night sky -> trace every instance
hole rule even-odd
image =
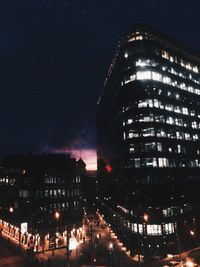
[[[0,88],[1,92],[0,105],[0,155],[22,153],[60,152],[58,153],[70,152],[78,158],[80,156],[86,161],[88,169],[95,169],[95,145],[96,141],[95,118],[96,102],[117,44],[122,35],[128,32],[135,23],[146,23],[184,43],[196,50],[200,51],[199,17],[200,1],[196,0],[92,0],[1,0],[0,5]]]

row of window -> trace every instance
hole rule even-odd
[[[158,81],[165,84],[173,86],[178,88],[195,94],[200,95],[200,89],[195,88],[191,86],[187,86],[186,83],[182,82],[178,82],[177,80],[174,80],[167,76],[165,76],[157,72],[153,71],[137,71],[136,74],[131,75],[127,77],[125,76],[123,81],[121,83],[122,86],[136,80],[151,80]]]
[[[60,177],[47,176],[46,178],[45,176],[45,183],[48,184],[58,184],[65,183],[65,179],[66,180],[67,182],[68,178],[64,179],[62,176],[62,178]],[[73,183],[80,183],[80,176],[75,176],[77,177],[73,177],[72,180]]]
[[[193,65],[190,63],[184,60],[177,57],[178,56],[173,56],[168,52],[166,50],[162,50],[161,52],[161,56],[166,59],[179,65],[180,65],[188,70],[190,70],[196,73],[199,73],[199,70],[197,66]]]
[[[164,129],[160,128],[155,130],[154,128],[144,128],[146,129],[142,129],[140,133],[138,130],[131,130],[129,133],[123,132],[123,138],[124,140],[128,139],[144,137],[150,137],[167,138],[181,140],[194,141],[198,141],[200,138],[199,134],[192,134],[188,132],[178,131],[177,131],[170,129]],[[174,123],[169,123],[172,124]]]
[[[149,115],[145,115],[141,114],[139,118],[138,120],[138,118],[134,120],[133,119],[129,119],[125,122],[124,120],[123,122],[123,126],[132,124],[134,122],[151,122],[164,123],[178,126],[183,127],[185,127],[195,129],[200,129],[200,122],[195,121],[191,121],[191,122],[187,120],[177,117],[166,116],[162,115],[155,115],[151,114]]]
[[[146,227],[146,234],[148,235],[157,236],[162,235],[162,225],[152,224],[147,224]],[[145,232],[145,224],[129,223],[128,222],[128,227],[130,228],[132,232],[137,233],[143,235]],[[174,224],[172,223],[167,223],[163,225],[163,234],[170,234],[174,233]]]
[[[200,119],[200,114],[197,115],[194,110],[190,110],[186,107],[175,105],[165,103],[157,99],[147,99],[143,100],[140,100],[138,104],[138,108],[143,108],[147,107],[154,108],[152,107],[162,109],[176,113],[182,114],[185,115],[195,116],[196,114]]]
[[[80,209],[80,205],[79,201],[73,201],[71,202],[66,202],[58,203],[54,203],[50,204],[49,209],[51,210],[49,211],[58,210],[65,210],[69,209],[78,210]]]
[[[44,190],[36,191],[36,197],[39,198],[56,198],[73,197],[80,196],[80,190],[77,188],[73,188],[75,189],[56,189]]]
[[[186,79],[188,79],[194,82],[195,83],[200,84],[199,80],[195,79],[192,75],[191,73],[187,73],[187,76],[186,73],[179,72],[173,68],[168,66],[163,66],[162,69],[164,71],[180,77]],[[159,65],[155,60],[145,59],[138,59],[135,63],[136,67],[155,67]]]
[[[199,155],[200,154],[200,150],[189,146],[186,148],[185,146],[178,144],[172,145],[171,143],[170,147],[159,142],[145,142],[147,143],[142,143],[130,144],[129,152],[131,153],[150,152],[166,152],[179,154],[181,153],[185,154],[186,153]]]
[[[153,167],[166,168],[164,167],[174,168],[187,167],[191,168],[200,167],[200,160],[196,159],[192,160],[182,159],[177,159],[159,158],[154,157],[152,158],[131,158],[130,161],[131,161],[131,165],[130,167],[138,168],[145,167]]]

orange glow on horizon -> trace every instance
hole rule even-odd
[[[97,150],[88,148],[78,149],[74,148],[60,147],[62,148],[49,149],[54,153],[63,153],[63,152],[71,154],[71,156],[76,158],[77,161],[80,158],[84,161],[86,165],[86,169],[89,171],[96,171],[97,169],[97,158],[96,151]]]

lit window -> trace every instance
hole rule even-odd
[[[174,233],[174,227],[173,223],[169,223],[165,224],[165,230],[166,234],[170,234]]]
[[[170,60],[169,59],[169,53],[166,51],[162,50],[161,54],[163,58]]]
[[[128,58],[128,54],[127,51],[124,55],[125,58]]]
[[[173,106],[169,104],[166,104],[165,107],[165,109],[169,111],[173,111]]]
[[[127,124],[131,124],[133,121],[133,119],[128,119],[127,122]]]
[[[152,79],[158,81],[162,82],[162,75],[160,73],[152,72]]]
[[[171,124],[175,123],[174,122],[174,118],[172,117],[167,117],[166,119],[166,123]]]
[[[183,114],[188,115],[188,108],[183,107],[183,109],[182,107]]]
[[[159,143],[158,141],[157,146],[157,150],[160,152],[162,152],[162,143]]]
[[[142,72],[138,71],[136,74],[137,79],[140,80],[151,79],[151,72],[149,71],[140,71]]]
[[[144,152],[148,152],[155,151],[156,150],[156,146],[155,142],[149,142],[151,143],[147,143],[141,144],[141,151]]]
[[[153,116],[142,116],[139,118],[139,122],[153,122],[154,120]]]
[[[123,137],[124,141],[126,138],[126,134],[127,133],[123,132]]]
[[[182,113],[181,107],[179,106],[175,106],[174,108],[174,112],[178,113]]]
[[[162,235],[161,225],[147,225],[147,235]]]
[[[133,158],[135,159],[131,159],[132,163],[133,163],[133,167],[138,168],[140,168],[140,158]]]
[[[184,133],[184,136],[185,140],[190,140],[190,134],[188,133]]]
[[[177,152],[180,153],[181,153],[181,145],[179,143],[177,146]]]
[[[167,158],[158,158],[158,161],[159,167],[168,167],[169,166],[169,162]]]
[[[159,122],[164,123],[165,122],[164,115],[159,115],[161,116],[155,116],[155,122]]]
[[[171,78],[166,76],[163,76],[163,83],[165,83],[171,85]]]
[[[140,59],[137,61],[136,62],[136,66],[141,66],[142,67],[151,65],[147,63],[148,62]]]
[[[198,135],[196,133],[194,136],[193,134],[193,139],[194,141],[198,140]]]
[[[142,136],[144,137],[155,136],[155,133],[154,128],[145,128],[143,129],[142,130]]]
[[[143,40],[143,36],[136,36],[136,40]]]
[[[156,158],[145,158],[143,159],[142,160],[142,166],[145,167],[157,167],[157,162]]]
[[[162,129],[158,129],[157,132],[157,137],[166,137],[166,132]]]
[[[196,121],[192,121],[191,126],[192,124],[192,128],[197,129],[197,122]]]

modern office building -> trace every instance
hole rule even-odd
[[[157,209],[163,207],[171,208],[174,204],[167,202],[167,198],[160,204],[157,192],[161,192],[167,183],[169,185],[195,183],[200,179],[200,54],[167,36],[145,25],[138,25],[128,34],[121,39],[107,75],[97,106],[97,146],[99,189],[99,196],[104,198],[111,197],[128,212],[133,211],[136,202],[133,198],[145,189],[151,192],[149,203]],[[161,226],[167,216],[159,218],[159,231],[155,230],[155,235],[161,235],[164,231]],[[143,212],[148,206],[148,199],[145,203],[143,198],[139,204],[143,205]],[[182,212],[181,204],[186,201],[179,201],[179,207]],[[151,237],[153,227],[148,226]],[[140,218],[143,218],[140,208]],[[152,191],[152,184],[156,185]],[[133,230],[135,233],[142,230]],[[152,225],[156,224],[155,220]]]

